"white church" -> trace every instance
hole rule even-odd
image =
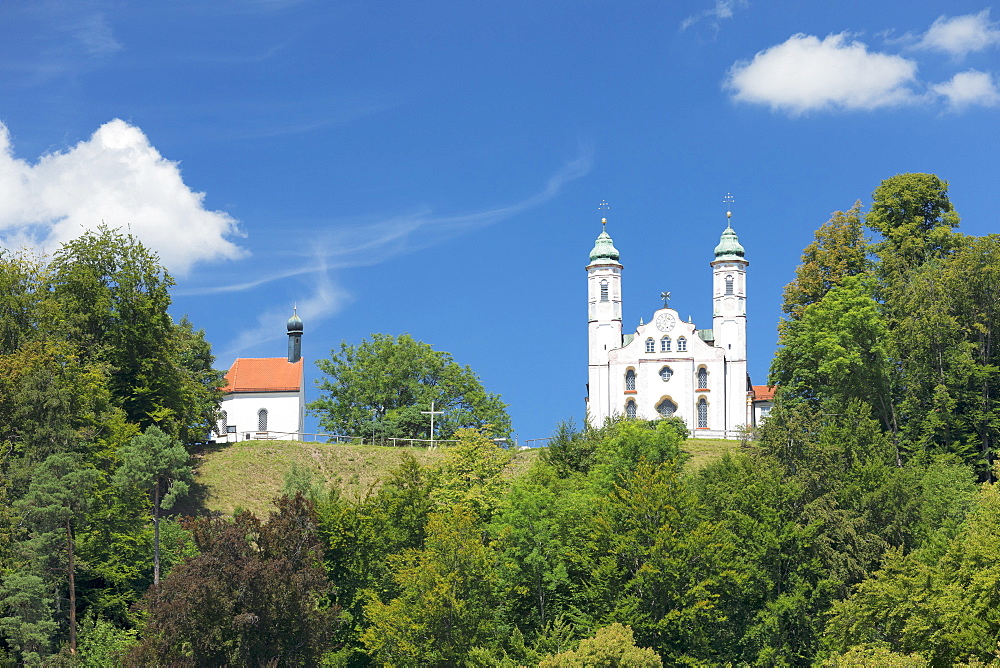
[[[301,349],[302,321],[294,311],[287,323],[288,345],[287,358],[237,358],[228,371],[221,406],[222,419],[215,437],[216,442],[258,439],[300,440],[304,429],[305,395]]]
[[[746,272],[749,262],[731,224],[731,212],[727,212],[727,224],[710,264],[712,271],[713,328],[700,330],[691,322],[683,322],[676,311],[668,306],[669,293],[664,293],[664,306],[653,313],[648,323],[640,323],[635,333],[622,333],[622,269],[619,253],[605,228],[597,239],[586,268],[588,276],[589,376],[587,404],[588,422],[593,426],[601,426],[608,417],[618,415],[649,420],[679,415],[695,438],[735,438],[740,427],[754,424],[754,388],[750,386],[747,367],[746,306]]]

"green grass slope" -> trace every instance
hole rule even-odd
[[[207,511],[230,515],[238,506],[264,517],[271,511],[273,499],[281,493],[287,475],[294,464],[312,473],[314,483],[339,486],[346,496],[358,498],[377,488],[400,463],[403,453],[411,453],[422,465],[433,465],[441,461],[447,451],[446,447],[431,451],[424,448],[392,447],[314,443],[310,442],[267,440],[205,446],[194,454],[197,462],[193,497],[175,510],[183,514],[196,514]],[[737,441],[690,439],[683,448],[691,457],[687,467],[696,469],[721,456],[725,451],[740,447]],[[537,458],[539,449],[515,452],[508,474],[514,476],[528,468]]]

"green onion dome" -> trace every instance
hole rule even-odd
[[[618,263],[620,256],[618,250],[614,247],[612,238],[607,233],[605,228],[601,233],[596,240],[595,245],[590,254],[591,263],[597,263],[610,261]],[[602,224],[606,224],[607,220],[602,218]]]
[[[715,256],[716,260],[740,260],[744,259],[745,251],[743,247],[739,242],[736,234],[731,225],[727,225],[720,238],[720,242],[715,249]]]

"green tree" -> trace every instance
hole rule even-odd
[[[160,510],[171,508],[177,499],[186,494],[193,479],[192,469],[189,463],[190,456],[179,441],[172,438],[157,426],[153,425],[146,428],[144,433],[133,438],[130,443],[119,451],[120,464],[113,477],[114,484],[122,489],[137,487],[150,495],[152,502],[152,514],[154,531],[153,580],[155,586],[160,584]]]
[[[435,505],[430,498],[433,475],[408,453],[404,453],[401,463],[389,476],[375,494],[354,500],[347,498],[335,487],[317,505],[320,530],[325,546],[324,559],[329,580],[337,584],[335,601],[342,609],[343,624],[336,631],[336,641],[342,648],[337,655],[352,655],[361,653],[365,603],[374,595],[383,600],[390,600],[400,594],[400,589],[393,577],[392,558],[408,550],[423,549],[428,518]]]
[[[320,419],[321,428],[336,433],[360,436],[374,434],[382,438],[427,438],[431,437],[429,417],[420,413],[429,410],[433,401],[435,410],[445,412],[435,419],[435,439],[450,439],[459,428],[489,428],[491,436],[509,438],[511,430],[510,420],[498,395],[487,393],[470,367],[456,364],[449,353],[439,351],[404,334],[397,336],[373,333],[371,340],[363,340],[357,347],[342,343],[339,352],[333,351],[330,359],[316,361],[326,378],[317,385],[325,394],[308,406]]]
[[[662,660],[653,650],[640,648],[635,645],[634,636],[631,628],[618,623],[614,623],[608,626],[598,629],[594,637],[582,640],[577,649],[568,651],[543,659],[539,664],[539,668],[584,668],[594,666],[602,666],[610,668],[658,668],[663,665]]]
[[[538,637],[550,623],[583,604],[580,593],[590,574],[580,557],[588,550],[588,537],[601,499],[580,481],[562,479],[548,466],[535,466],[532,470],[516,478],[503,498],[489,530],[499,557],[498,575],[503,617],[515,625],[529,638]]]
[[[96,361],[108,366],[112,393],[130,421],[144,427],[156,423],[168,433],[189,442],[202,439],[217,422],[216,416],[222,376],[210,370],[211,355],[201,332],[195,332],[189,323],[174,324],[167,310],[171,302],[169,291],[175,282],[160,264],[156,255],[135,238],[103,226],[63,245],[56,253],[52,263],[52,293],[60,306],[65,337],[77,344],[85,362]]]
[[[43,541],[49,536],[60,536],[65,559],[65,573],[67,578],[69,626],[69,647],[72,654],[76,654],[76,596],[74,550],[76,530],[84,523],[92,490],[101,477],[98,471],[86,467],[80,456],[69,453],[58,453],[49,456],[34,472],[34,476],[27,494],[18,503],[37,537]]]
[[[782,310],[794,319],[800,318],[807,307],[818,302],[833,288],[841,284],[848,277],[867,273],[872,266],[868,257],[869,249],[864,233],[860,212],[861,202],[857,201],[847,212],[840,211],[834,212],[829,221],[821,226],[815,233],[815,240],[804,249],[800,264],[796,269],[796,278],[784,288]]]
[[[46,584],[43,578],[37,574],[16,570],[10,570],[0,583],[0,634],[17,653],[22,664],[26,666],[41,666],[41,659],[48,655],[51,639],[59,627],[53,618],[54,598],[52,588]]]
[[[835,604],[825,637],[826,646],[835,653],[846,652],[859,645],[879,642],[898,654],[920,653],[933,666],[955,665],[961,662],[990,661],[995,658],[1000,622],[996,595],[1000,588],[1000,567],[996,558],[1000,550],[1000,493],[994,485],[985,484],[979,493],[973,510],[959,534],[951,539],[943,554],[920,550],[905,555],[900,551],[891,552],[881,570],[872,578],[861,584],[849,599]]]
[[[470,429],[461,429],[456,433],[457,443],[449,448],[445,459],[435,474],[435,484],[431,491],[431,498],[442,508],[461,505],[475,512],[481,520],[488,521],[499,503],[509,481],[502,475],[510,462],[512,453],[477,431]]]
[[[930,261],[910,272],[906,289],[893,297],[896,310],[903,314],[895,320],[893,331],[903,389],[900,410],[906,416],[905,434],[921,450],[931,452],[954,452],[975,463],[983,475],[990,475],[1000,424],[1000,406],[996,390],[1000,382],[1000,350],[996,344],[1000,330],[1000,300],[996,288],[1000,279],[1000,236],[990,236],[969,239],[946,257]]]
[[[873,295],[874,285],[871,277],[855,276],[844,279],[840,285],[831,289],[817,302],[804,309],[799,318],[783,322],[780,329],[779,348],[772,363],[769,383],[779,385],[780,401],[790,402],[803,401],[815,410],[825,401],[833,400],[844,403],[852,399],[859,399],[870,405],[886,431],[898,432],[898,422],[894,400],[896,384],[888,326]]]
[[[483,542],[482,529],[469,509],[456,507],[430,516],[424,550],[409,550],[397,557],[395,578],[401,594],[387,603],[373,597],[364,611],[370,624],[361,637],[371,656],[380,663],[402,666],[457,666],[473,648],[494,644],[495,612],[494,588],[496,576],[495,555]]]
[[[734,542],[726,529],[697,513],[697,498],[671,462],[655,465],[640,461],[630,475],[624,476],[603,501],[590,531],[589,577],[586,583],[589,615],[597,622],[621,621],[635,629],[641,643],[648,645],[673,664],[713,659],[718,649],[718,636],[726,617],[718,604],[719,597],[740,580],[739,574],[729,566]]]
[[[872,207],[865,219],[866,225],[884,239],[874,247],[879,258],[879,273],[890,290],[905,288],[899,281],[911,270],[933,258],[942,256],[959,245],[962,239],[953,230],[960,222],[948,195],[948,182],[932,174],[918,173],[903,173],[884,180],[873,193]]]

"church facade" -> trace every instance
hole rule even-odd
[[[634,333],[622,334],[622,270],[619,254],[605,228],[597,239],[586,268],[588,279],[589,376],[587,404],[588,421],[593,427],[603,424],[606,418],[618,415],[649,420],[674,416],[682,417],[694,437],[715,438],[734,438],[741,427],[754,424],[753,401],[747,370],[746,304],[748,261],[731,224],[727,224],[710,264],[712,275],[713,320],[711,329],[699,329],[691,322],[684,322],[666,302],[646,323],[641,322]]]

